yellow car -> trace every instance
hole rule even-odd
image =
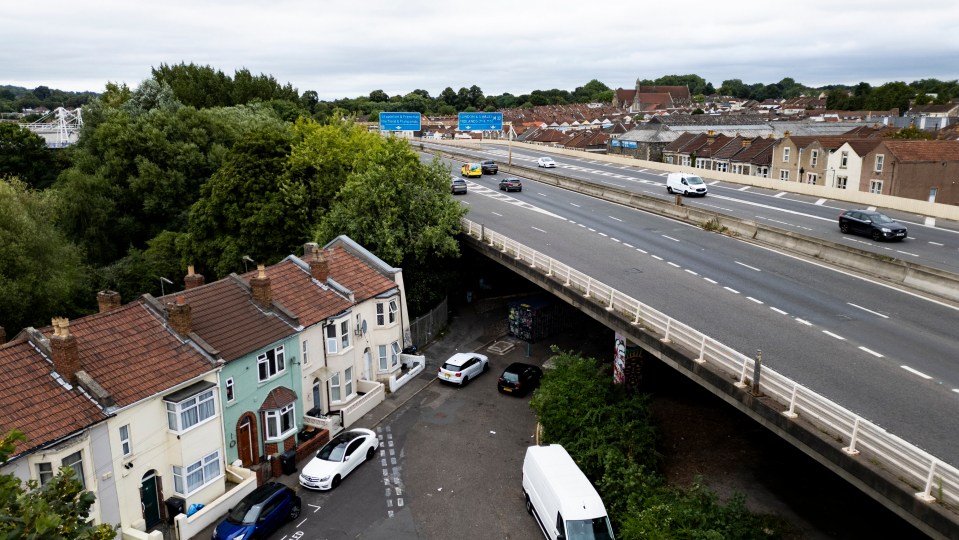
[[[482,167],[480,163],[467,163],[462,165],[461,170],[461,175],[467,177],[482,177]]]

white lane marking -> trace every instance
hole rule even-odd
[[[877,316],[888,319],[889,318],[888,316],[881,313],[876,312],[855,304],[850,303],[846,303],[849,305]]]
[[[623,245],[626,247],[630,248],[634,248],[634,246],[630,244],[624,242]]]
[[[580,223],[578,223],[578,225],[579,227],[586,228],[586,226],[584,224]]]
[[[496,212],[491,212],[492,214],[497,216],[499,217],[503,217],[503,215]]]
[[[723,288],[735,294],[740,294],[739,291],[738,291],[727,286],[726,286]]]
[[[544,193],[540,192],[537,192],[537,194],[545,197],[548,197],[548,195]]]
[[[905,370],[918,376],[927,380],[931,380],[933,378],[932,377],[921,372],[910,367],[905,365],[901,365],[900,367]]]
[[[581,205],[569,202],[571,203],[568,203],[572,206],[577,207],[581,207]]]
[[[812,326],[812,323],[803,319],[796,317],[798,318],[795,318],[796,321],[807,326]]]
[[[929,241],[928,243],[932,245],[941,246],[945,245],[944,244],[936,242]]]
[[[746,190],[750,189],[750,186],[745,186],[740,188],[739,187],[738,191],[748,191]]]
[[[748,296],[746,298],[751,301],[758,304],[763,305],[764,303],[764,302],[755,298]]]
[[[668,265],[678,268],[680,268],[680,265],[677,264],[672,262],[667,262]]]
[[[780,198],[787,194],[787,192],[781,192],[773,196],[775,198]]]
[[[827,199],[818,199],[814,204],[818,206],[822,206],[826,201],[827,203]]]
[[[608,235],[604,233],[601,232],[597,233],[601,236],[606,237],[608,237]],[[592,232],[592,229],[591,230]]]
[[[596,230],[592,228],[588,228],[589,231],[592,232],[596,232]]]
[[[843,337],[826,330],[822,330],[823,333],[839,340],[846,340]]]
[[[542,229],[535,227],[530,227],[533,229],[540,232],[545,233],[546,233],[546,231]]]
[[[640,248],[636,248],[636,252],[637,251],[643,254],[648,254],[648,252]]]
[[[883,355],[877,352],[871,350],[865,347],[860,346],[859,349],[872,355],[879,358],[883,358]]]
[[[788,313],[787,312],[775,307],[770,307],[770,309],[780,314],[784,315],[788,315]]]
[[[918,257],[918,255],[910,252],[900,251],[902,250],[894,250],[898,253],[905,255],[916,257]]]
[[[694,275],[698,275],[698,273],[694,271],[689,269],[685,269],[686,272],[691,274]]]
[[[622,242],[618,239],[613,237],[610,237],[611,240],[617,242]]]
[[[760,269],[743,263],[738,261],[733,261],[737,264],[755,271],[759,272],[761,271]]]
[[[666,235],[660,235],[663,237],[667,239],[671,240],[675,242],[679,242],[681,241],[677,239]]]
[[[656,255],[652,255],[653,258],[661,261],[664,259],[661,257]]]
[[[718,282],[710,278],[706,277],[704,277],[704,280],[712,284],[717,284]]]
[[[607,216],[611,219],[621,222],[623,222],[623,220],[619,218],[617,218],[613,216]]]

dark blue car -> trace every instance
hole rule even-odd
[[[291,488],[275,482],[269,482],[257,488],[245,497],[233,508],[228,513],[224,521],[218,524],[213,534],[213,540],[249,540],[265,538],[285,523],[298,517],[301,510],[301,500]]]

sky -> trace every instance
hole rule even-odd
[[[725,79],[767,84],[789,77],[804,85],[906,82],[929,78],[956,80],[959,76],[959,4],[954,0],[799,0],[792,2],[747,0],[664,2],[541,1],[313,0],[47,0],[38,4],[8,1],[0,12],[0,85],[102,92],[109,81],[135,88],[151,75],[151,67],[183,63],[210,66],[232,77],[238,69],[267,75],[302,92],[313,89],[322,100],[367,96],[376,89],[393,96],[423,88],[434,98],[449,86],[455,91],[477,85],[485,95],[520,94],[556,88],[571,91],[596,78],[611,88],[634,88],[636,79],[654,79],[666,75],[697,74],[718,88]]]

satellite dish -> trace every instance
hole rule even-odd
[[[361,324],[361,329],[363,334],[365,335],[367,332],[367,323],[364,319]]]

